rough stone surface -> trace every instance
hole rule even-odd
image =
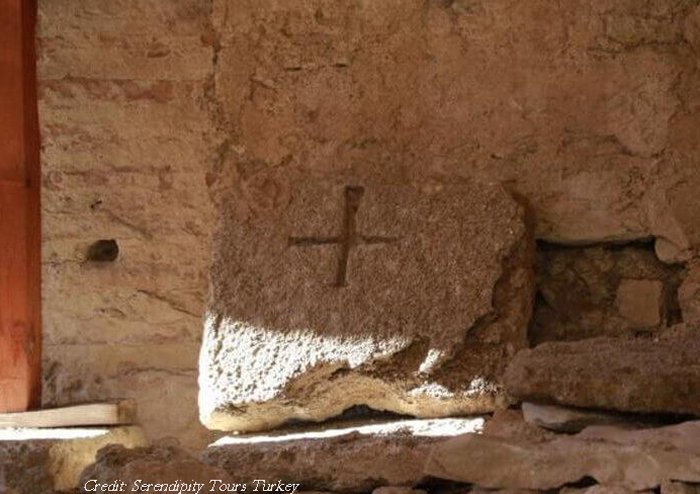
[[[212,437],[198,422],[196,402],[197,359],[207,287],[206,270],[209,260],[209,232],[213,213],[206,184],[207,164],[216,147],[207,101],[208,80],[212,77],[214,48],[205,41],[211,30],[211,3],[197,0],[166,0],[93,2],[89,0],[39,0],[38,67],[43,179],[42,201],[43,217],[44,401],[46,406],[125,397],[138,401],[139,418],[149,436],[178,435],[187,446],[204,446]],[[90,247],[100,239],[115,239],[121,252],[114,262],[88,262]]]
[[[661,494],[696,494],[700,493],[700,483],[691,484],[689,483],[670,481],[662,483],[660,490]]]
[[[687,422],[682,424],[653,429],[631,431],[608,426],[590,427],[575,436],[559,435],[550,440],[541,442],[473,434],[460,436],[434,447],[426,466],[426,473],[441,478],[471,483],[490,488],[520,488],[542,490],[553,489],[590,477],[603,486],[623,488],[636,491],[657,488],[663,483],[672,479],[687,482],[698,482],[700,478],[700,422]]]
[[[650,490],[644,491],[636,491],[625,487],[615,486],[593,485],[594,486],[583,488],[564,488],[559,491],[560,494],[631,494],[635,493],[640,494],[651,494],[655,491]]]
[[[416,489],[412,489],[407,487],[389,486],[384,487],[380,487],[372,491],[372,494],[427,494],[426,490]]]
[[[372,177],[388,183],[450,183],[465,177],[508,182],[534,206],[537,236],[555,242],[597,242],[656,237],[656,250],[664,260],[686,259],[697,251],[697,206],[700,109],[698,67],[700,11],[697,0],[573,0],[568,2],[492,0],[421,0],[365,2],[246,0],[158,0],[138,1],[40,0],[38,39],[43,181],[46,405],[123,396],[137,399],[146,431],[152,436],[175,434],[194,447],[210,437],[196,422],[196,372],[213,212],[207,192],[241,191],[249,177],[267,167],[313,175]],[[100,238],[115,238],[121,253],[115,263],[84,263],[90,245]]]
[[[18,494],[44,494],[57,491],[68,491],[78,487],[82,470],[93,462],[98,450],[109,444],[120,444],[126,447],[144,446],[146,441],[143,431],[137,427],[119,427],[108,429],[60,429],[48,430],[26,429],[8,429],[0,430],[0,491],[4,486],[14,490]]]
[[[489,489],[483,488],[479,486],[474,486],[470,489],[464,488],[457,491],[457,493],[462,492],[472,494],[536,494],[541,492],[527,489]]]
[[[335,182],[284,182],[266,177],[252,198],[235,198],[226,207],[222,229],[217,235],[212,273],[212,297],[201,357],[200,400],[202,422],[210,427],[227,430],[260,430],[294,419],[319,420],[334,416],[355,405],[427,417],[492,411],[501,401],[500,377],[509,357],[525,345],[533,295],[531,244],[522,209],[501,187],[482,184],[429,187],[364,185],[362,189]]]
[[[233,479],[227,472],[203,463],[175,444],[168,444],[167,440],[150,447],[127,449],[120,445],[107,446],[99,451],[94,462],[83,471],[80,483],[84,486],[91,481],[101,484],[110,484],[114,482],[124,482],[124,492],[133,492],[136,487],[146,484],[165,484],[172,485],[178,482],[188,484],[182,492],[198,492],[188,487],[195,483],[204,484],[200,492],[221,492],[217,490],[223,485],[230,485],[234,483]],[[162,489],[151,486],[146,492],[162,492]],[[178,488],[167,492],[180,492]]]
[[[700,415],[700,372],[697,361],[700,344],[696,329],[662,338],[618,339],[601,338],[572,342],[545,343],[535,348],[520,352],[511,363],[506,373],[505,382],[509,392],[520,399],[581,407],[637,412],[657,412]]]
[[[617,291],[616,304],[618,310],[621,315],[634,326],[638,328],[650,328],[657,327],[661,322],[661,318],[663,299],[663,284],[657,280],[623,279],[620,284]]]
[[[213,187],[224,189],[262,166],[304,170],[310,175],[362,174],[388,181],[450,181],[460,177],[507,180],[534,205],[538,237],[558,242],[595,242],[657,237],[659,254],[667,260],[689,258],[699,219],[688,214],[698,199],[687,179],[700,176],[696,165],[700,150],[695,137],[700,121],[697,56],[697,0],[659,1],[613,0],[556,2],[541,0],[513,3],[508,0],[394,1],[344,4],[328,0],[297,2],[215,0],[213,17],[219,40],[215,94],[221,110],[218,122],[229,137],[221,147],[222,159],[212,172]]]
[[[483,435],[501,438],[520,439],[530,442],[543,442],[556,437],[555,433],[532,424],[525,421],[521,410],[511,409],[497,411],[486,423],[483,431]]]
[[[700,262],[693,262],[690,266],[686,277],[680,287],[678,293],[679,304],[682,312],[683,321],[688,324],[700,325]]]
[[[565,247],[541,243],[537,253],[536,271],[537,297],[532,324],[529,335],[532,343],[537,344],[546,341],[577,340],[599,336],[618,336],[633,335],[640,331],[661,331],[681,319],[677,293],[683,274],[683,269],[678,266],[668,266],[659,261],[649,244],[636,243],[618,246],[614,245],[586,247]]]
[[[527,422],[557,432],[572,433],[579,432],[588,426],[599,425],[616,425],[622,427],[634,427],[639,421],[624,415],[606,413],[597,411],[525,402],[522,406],[523,419]]]
[[[465,419],[438,419],[434,420],[415,420],[394,424],[378,424],[360,427],[350,433],[341,428],[336,431],[313,430],[289,435],[283,434],[271,437],[235,436],[221,439],[206,449],[200,456],[204,462],[225,470],[239,482],[251,482],[255,479],[270,479],[301,483],[300,490],[344,492],[368,492],[380,487],[413,487],[425,480],[423,468],[432,445],[445,441],[461,430],[480,430],[481,421]]]

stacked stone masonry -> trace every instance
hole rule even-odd
[[[554,244],[626,243],[641,240],[654,243],[634,272],[626,268],[628,260],[593,256],[594,263],[609,263],[622,270],[600,276],[609,286],[600,295],[601,310],[584,311],[587,323],[580,336],[548,326],[541,341],[660,330],[671,322],[698,320],[697,247],[700,243],[700,145],[696,135],[700,124],[700,10],[697,0],[574,0],[569,2],[484,0],[362,2],[243,0],[156,0],[138,1],[40,0],[38,38],[43,181],[45,366],[44,393],[47,405],[124,396],[138,399],[142,424],[150,438],[176,434],[188,447],[202,446],[212,436],[197,424],[197,364],[213,232],[227,197],[253,198],[260,211],[273,206],[278,190],[263,178],[272,170],[284,175],[390,185],[465,183],[472,180],[502,184],[531,207],[535,237]],[[99,239],[116,239],[121,253],[115,262],[87,262],[88,248]],[[660,307],[638,312],[636,293]],[[580,266],[563,258],[564,273],[582,274]],[[545,314],[539,321],[557,321],[557,314]],[[583,268],[594,281],[599,271]],[[554,277],[552,285],[571,287]]]

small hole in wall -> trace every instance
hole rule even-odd
[[[118,258],[119,252],[119,246],[115,239],[101,239],[90,245],[87,254],[87,260],[95,262],[113,262]]]

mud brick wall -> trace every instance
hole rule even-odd
[[[206,165],[212,149],[207,93],[212,74],[214,51],[209,43],[211,3],[204,1],[140,1],[41,0],[38,34],[43,177],[45,404],[57,404],[118,397],[134,397],[138,402],[141,421],[151,436],[176,435],[192,446],[205,440],[207,435],[196,419],[197,362],[203,305],[207,290],[208,238],[213,214],[205,181]],[[116,239],[121,252],[115,262],[96,263],[85,260],[90,246],[99,239]]]
[[[655,253],[662,261],[692,263],[700,243],[698,218],[700,98],[700,11],[697,0],[531,0],[390,0],[386,1],[160,0],[40,0],[39,61],[44,201],[45,401],[55,403],[119,396],[137,396],[144,424],[151,435],[177,434],[193,444],[207,437],[196,421],[196,369],[210,255],[209,240],[221,191],[258,195],[262,207],[275,196],[275,185],[256,181],[272,167],[319,178],[352,176],[393,183],[430,182],[450,183],[472,178],[503,182],[531,203],[538,239],[561,245],[656,240]],[[93,241],[114,238],[122,249],[116,263],[84,262]],[[680,290],[679,307],[697,319],[697,267]]]

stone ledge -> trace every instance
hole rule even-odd
[[[109,444],[120,444],[130,448],[146,445],[147,441],[140,427],[133,426],[104,428],[22,429],[0,428],[0,492],[6,490],[18,494],[37,494],[51,492],[72,490],[78,487],[81,471],[94,461],[98,450]]]
[[[337,424],[308,430],[286,431],[280,434],[229,436],[220,439],[201,454],[202,462],[225,470],[238,482],[252,485],[256,478],[300,484],[300,491],[367,492],[382,486],[415,486],[426,477],[423,468],[432,447],[457,435],[482,430],[484,419],[473,418],[407,420],[359,425]]]

